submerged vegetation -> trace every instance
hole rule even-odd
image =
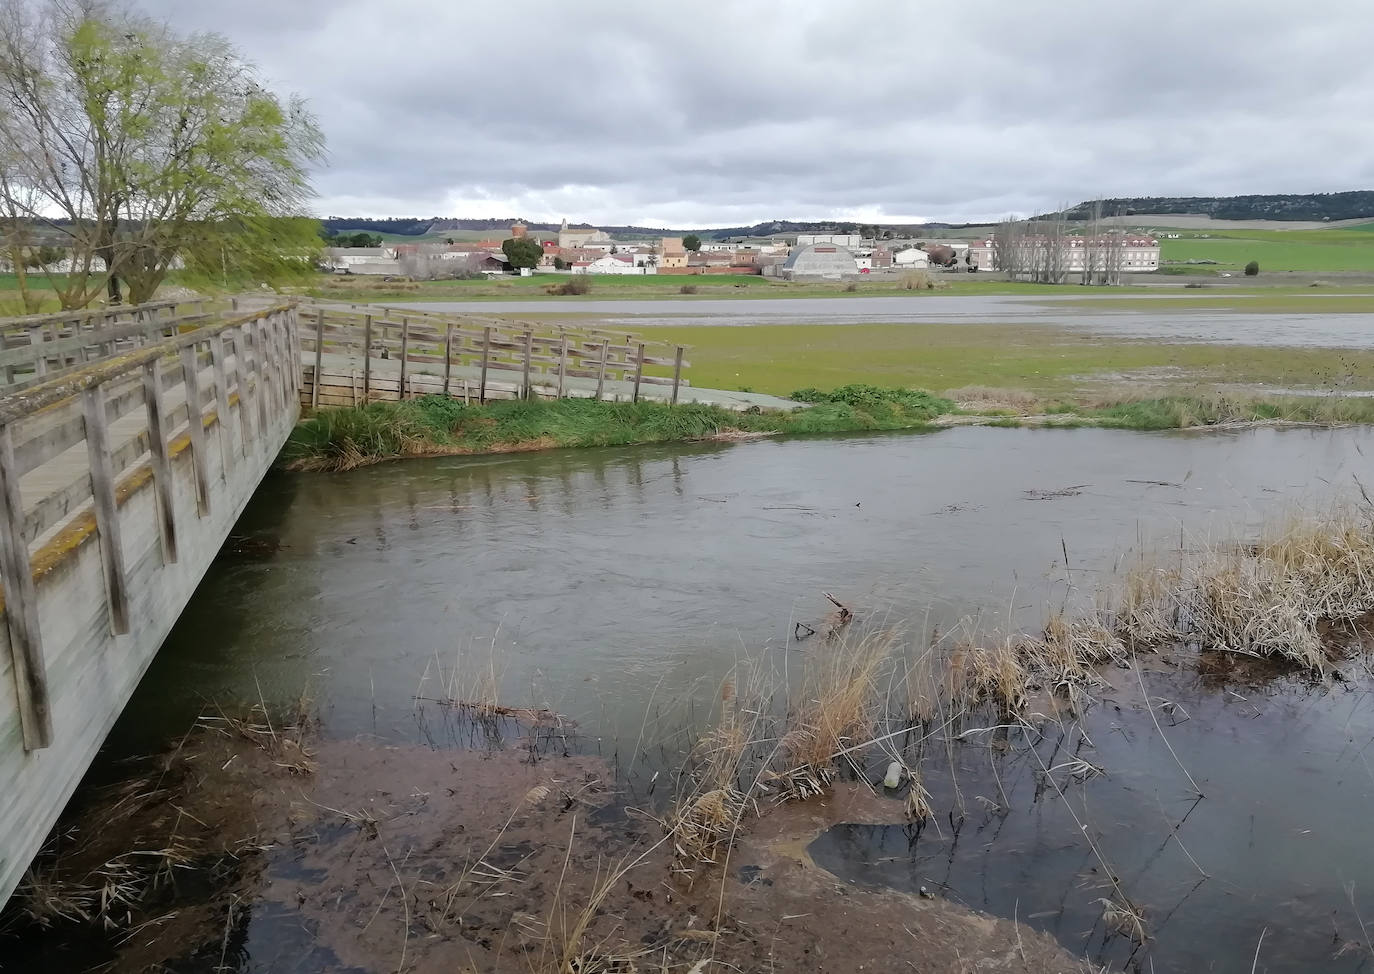
[[[1087,425],[1148,431],[1267,422],[1333,425],[1374,422],[1374,398],[1302,397],[1255,399],[1221,396],[1177,396],[1113,403],[1048,402],[1024,391],[966,387],[948,392],[949,399],[925,391],[852,384],[831,390],[799,389],[791,396],[808,407],[788,411],[751,408],[742,412],[715,405],[607,402],[584,399],[501,401],[475,406],[442,396],[321,410],[299,424],[283,451],[282,462],[291,470],[340,471],[400,457],[494,453],[566,447],[612,446],[789,435],[928,429],[955,422],[1005,426],[1029,424],[1067,427]]]

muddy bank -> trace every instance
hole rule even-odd
[[[883,802],[859,787],[758,820],[723,867],[688,884],[674,875],[663,830],[651,811],[619,804],[608,768],[597,759],[512,750],[441,750],[358,741],[318,741],[261,723],[248,731],[212,720],[123,782],[101,789],[65,818],[30,881],[4,914],[6,969],[142,971],[330,971],[334,972],[625,971],[1080,970],[1049,936],[934,898],[862,890],[819,869],[803,850],[830,821],[883,816]]]

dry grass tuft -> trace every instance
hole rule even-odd
[[[965,711],[970,711],[987,701],[995,702],[1005,714],[1016,715],[1024,712],[1032,679],[1024,661],[1020,641],[1005,636],[1001,641],[988,647],[978,645],[972,640],[960,641],[950,655],[946,678],[946,693],[952,704]]]
[[[1137,568],[1128,575],[1118,614],[1118,631],[1137,643],[1150,644],[1176,639],[1195,641],[1204,648],[1260,657],[1276,657],[1313,670],[1323,670],[1328,659],[1319,630],[1320,623],[1355,619],[1374,610],[1374,529],[1364,514],[1338,513],[1326,518],[1298,518],[1244,546],[1206,546],[1175,569]]]
[[[839,754],[872,737],[883,714],[878,692],[881,672],[890,659],[895,641],[894,633],[880,631],[841,641],[818,650],[808,660],[804,681],[803,701],[781,742],[780,750],[785,770],[772,777],[782,800],[803,800],[823,792],[834,778],[833,762]]]
[[[1042,404],[1041,397],[1027,390],[1013,387],[1007,388],[979,385],[967,385],[947,390],[942,394],[946,398],[952,400],[963,409],[972,410],[994,410],[1007,409],[1022,413],[1030,412],[1039,408]]]

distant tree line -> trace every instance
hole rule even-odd
[[[1333,193],[1309,194],[1263,194],[1226,197],[1156,197],[1114,198],[1080,203],[1065,214],[1071,221],[1089,219],[1095,205],[1100,207],[1103,214],[1110,216],[1145,214],[1200,214],[1223,220],[1332,221],[1374,217],[1374,191],[1349,191]]]
[[[327,246],[338,248],[378,248],[383,246],[384,241],[382,236],[361,231],[350,233],[332,233],[321,227],[321,235]]]

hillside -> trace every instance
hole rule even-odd
[[[335,232],[363,230],[390,236],[417,237],[441,235],[445,233],[488,233],[504,237],[517,218],[492,219],[426,218],[375,218],[330,216],[321,221],[326,229]],[[873,225],[834,221],[769,221],[748,226],[709,229],[695,228],[659,228],[629,225],[603,225],[598,227],[622,240],[640,237],[680,236],[694,232],[703,238],[722,239],[741,237],[759,237],[817,232],[856,232],[860,229],[871,232]],[[880,229],[899,235],[917,235],[952,226],[948,224],[930,223],[926,224],[883,224]],[[531,222],[525,225],[534,233],[557,233],[559,224]],[[591,225],[580,223],[569,226],[585,228]]]
[[[1138,214],[1198,214],[1221,220],[1310,221],[1338,221],[1374,217],[1374,191],[1349,191],[1334,193],[1308,194],[1267,194],[1224,197],[1151,197],[1117,198],[1084,201],[1067,212],[1070,219],[1088,219],[1096,202],[1100,203],[1103,216],[1128,216]]]

